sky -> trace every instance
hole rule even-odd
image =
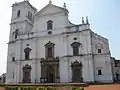
[[[79,24],[82,22],[81,18],[84,17],[88,16],[91,27],[91,30],[100,35],[103,36],[109,40],[109,46],[111,51],[111,55],[117,59],[120,59],[119,49],[120,43],[120,35],[119,37],[120,30],[120,26],[119,28],[120,22],[120,0],[52,0],[52,3],[58,6],[64,7],[63,6],[63,4],[66,3],[67,7],[67,8],[69,11],[69,18],[72,23]],[[0,38],[0,58],[0,75],[6,72],[7,54],[7,50],[8,46],[7,44],[9,40],[9,37],[10,25],[9,25],[11,21],[12,11],[12,7],[11,7],[13,3],[18,2],[24,1],[22,0],[0,0],[0,28],[1,33]],[[38,9],[38,11],[44,7],[44,6],[48,4],[49,0],[29,0],[29,1],[32,5]]]

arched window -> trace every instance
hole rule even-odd
[[[47,30],[52,30],[53,26],[53,21],[49,20],[47,23]]]
[[[54,46],[55,44],[50,42],[50,40],[45,46],[45,51],[46,49],[45,53],[46,52],[45,54],[47,58],[55,57],[54,56]]]
[[[72,43],[71,45],[73,49],[73,56],[78,56],[79,55],[79,51],[80,43],[76,42]]]
[[[30,54],[29,56],[31,49],[28,47],[24,49],[25,56],[25,60],[29,60]]]
[[[18,10],[17,13],[17,17],[20,17],[20,10]]]

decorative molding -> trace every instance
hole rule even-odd
[[[78,42],[74,42],[70,45],[73,47],[78,47],[82,44]]]
[[[32,65],[25,64],[27,65],[23,66],[23,70],[26,69],[32,69],[31,66]]]
[[[91,30],[89,29],[84,29],[86,30],[76,31],[62,32],[61,34],[68,34],[79,33],[81,32]]]
[[[95,45],[96,49],[103,49],[103,44],[99,43],[98,43]]]
[[[54,46],[55,44],[50,41],[48,43],[43,46],[47,47],[50,46]]]
[[[74,67],[82,67],[83,66],[82,63],[76,60],[72,63],[71,61],[71,65],[72,69]]]

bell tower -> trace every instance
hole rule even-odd
[[[29,2],[30,1],[24,0],[24,1],[17,3],[13,4],[12,7],[12,14],[10,26],[10,30],[9,39],[8,48],[7,63],[7,69],[6,82],[21,82],[21,77],[22,79],[21,74],[22,76],[21,71],[21,64],[20,62],[16,62],[20,64],[13,63],[20,60],[22,60],[22,51],[23,41],[21,40],[22,36],[24,36],[29,33],[32,29],[34,24],[34,16],[37,11],[36,8],[33,7]]]
[[[12,7],[12,14],[10,26],[10,34],[9,41],[13,41],[17,39],[19,39],[19,35],[21,34],[25,34],[30,31],[31,31],[34,23],[34,16],[33,18],[34,15],[37,11],[37,9],[30,4],[28,0],[24,0],[24,1],[17,3],[13,4]]]

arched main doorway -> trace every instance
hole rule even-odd
[[[55,58],[54,58],[50,60],[48,59],[50,58],[44,59],[45,58],[41,59],[40,64],[41,62],[41,73],[40,82],[44,83],[43,82],[51,83],[60,82],[60,79],[59,74],[60,76],[59,71],[59,58],[57,57]]]
[[[53,66],[49,65],[47,67],[47,81],[48,83],[52,83],[55,82],[55,70]]]

